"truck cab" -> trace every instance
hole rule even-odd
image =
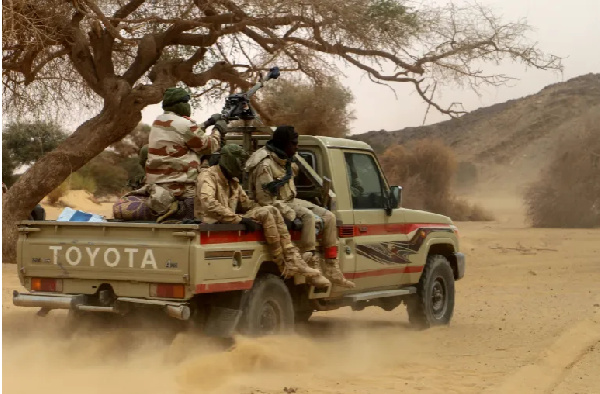
[[[458,231],[449,218],[438,214],[401,208],[402,188],[388,184],[372,149],[367,143],[346,139],[300,135],[298,157],[301,170],[296,180],[298,197],[328,208],[336,215],[338,222],[338,255],[343,274],[357,285],[354,289],[335,287],[316,289],[306,284],[302,277],[283,278],[279,267],[271,262],[261,232],[246,233],[242,225],[210,224],[167,224],[123,222],[87,223],[42,221],[21,223],[18,250],[19,277],[29,293],[14,293],[14,305],[41,308],[40,313],[45,314],[54,309],[67,309],[79,313],[110,313],[126,315],[133,308],[148,307],[163,308],[168,315],[178,319],[200,321],[207,333],[226,336],[238,331],[253,334],[266,334],[288,330],[295,323],[308,320],[314,311],[326,311],[348,306],[358,310],[371,306],[392,310],[402,304],[406,304],[411,322],[422,327],[449,323],[454,307],[454,282],[464,276],[464,256],[459,250]],[[228,143],[251,144],[253,150],[265,144],[270,135],[252,135],[250,142],[239,135],[228,135]],[[292,232],[292,239],[300,235]]]

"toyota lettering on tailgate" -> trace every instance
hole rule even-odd
[[[116,268],[120,263],[123,265],[127,264],[128,268],[133,268],[138,265],[141,269],[148,268],[157,269],[157,263],[152,249],[146,249],[144,253],[139,253],[139,248],[125,248],[121,249],[113,248],[107,248],[102,254],[99,247],[94,248],[90,247],[80,248],[76,246],[70,246],[64,252],[64,256],[67,263],[72,266],[76,266],[87,263],[90,267],[94,267],[96,263],[104,263],[107,267]],[[53,251],[53,264],[58,264],[59,251],[63,251],[63,246],[49,246],[49,249]]]

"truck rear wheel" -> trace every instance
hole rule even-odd
[[[252,288],[248,293],[244,303],[243,310],[241,331],[247,335],[259,336],[284,333],[292,329],[294,325],[294,310],[291,296],[287,287],[283,281],[277,276],[270,274],[265,274],[260,276],[256,279]]]
[[[301,310],[295,312],[295,323],[298,324],[307,323],[311,317],[314,311],[310,310]]]
[[[417,287],[417,293],[407,300],[407,309],[410,323],[421,328],[428,328],[434,326],[449,324],[453,314],[455,297],[454,276],[451,266],[447,258],[441,255],[429,255],[423,272]]]

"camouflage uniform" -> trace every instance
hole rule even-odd
[[[194,197],[196,180],[200,163],[199,156],[211,154],[219,149],[219,137],[216,133],[209,136],[204,134],[204,127],[197,124],[189,118],[180,116],[172,112],[166,111],[153,122],[149,138],[148,157],[145,167],[146,173],[146,182],[150,184],[156,183],[171,190],[176,198]]]
[[[302,221],[301,240],[298,246],[305,257],[307,252],[312,252],[316,250],[316,238],[315,215],[321,218],[323,222],[323,228],[322,245],[326,262],[324,270],[325,274],[334,284],[349,287],[354,287],[353,283],[345,279],[340,269],[337,259],[337,229],[335,215],[328,210],[304,200],[296,198],[297,192],[294,181],[293,176],[279,188],[276,195],[266,190],[264,186],[275,180],[283,178],[286,173],[286,165],[287,161],[265,147],[255,152],[246,163],[246,169],[250,175],[250,195],[262,206],[272,205],[280,209],[282,214],[286,219],[291,220],[298,218]],[[294,177],[298,172],[298,166],[292,162],[292,170]],[[313,260],[308,263],[313,267],[318,264]]]
[[[270,253],[277,264],[285,267],[284,271],[285,275],[299,274],[309,277],[317,277],[318,283],[325,286],[331,283],[321,276],[319,271],[308,267],[302,258],[297,248],[292,242],[283,218],[277,208],[270,206],[261,206],[249,198],[242,188],[237,178],[228,179],[218,164],[202,171],[198,179],[195,206],[195,217],[199,218],[206,223],[240,223],[244,218],[249,218],[261,224]],[[226,156],[225,147],[221,154],[221,161]]]

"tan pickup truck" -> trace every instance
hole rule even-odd
[[[261,232],[246,233],[242,225],[210,224],[164,224],[108,221],[103,223],[40,221],[21,222],[18,246],[18,271],[21,283],[29,293],[14,292],[13,301],[16,306],[41,308],[39,314],[44,315],[53,309],[70,309],[75,316],[90,313],[126,314],[144,308],[160,308],[173,318],[192,321],[211,334],[228,336],[235,332],[256,335],[281,332],[291,328],[295,322],[307,321],[314,311],[326,311],[348,306],[357,311],[372,305],[390,311],[406,303],[410,322],[423,327],[450,323],[454,307],[455,281],[463,277],[465,268],[464,254],[460,253],[457,229],[448,217],[423,211],[401,208],[401,188],[388,185],[372,149],[364,142],[324,137],[301,136],[299,146],[300,173],[297,179],[299,197],[328,206],[338,219],[340,265],[346,277],[356,283],[356,288],[350,290],[338,287],[315,289],[299,278],[283,278],[278,266],[271,261]],[[255,148],[264,144],[269,136],[254,135],[251,140]],[[236,142],[235,136],[228,136],[229,142]]]

